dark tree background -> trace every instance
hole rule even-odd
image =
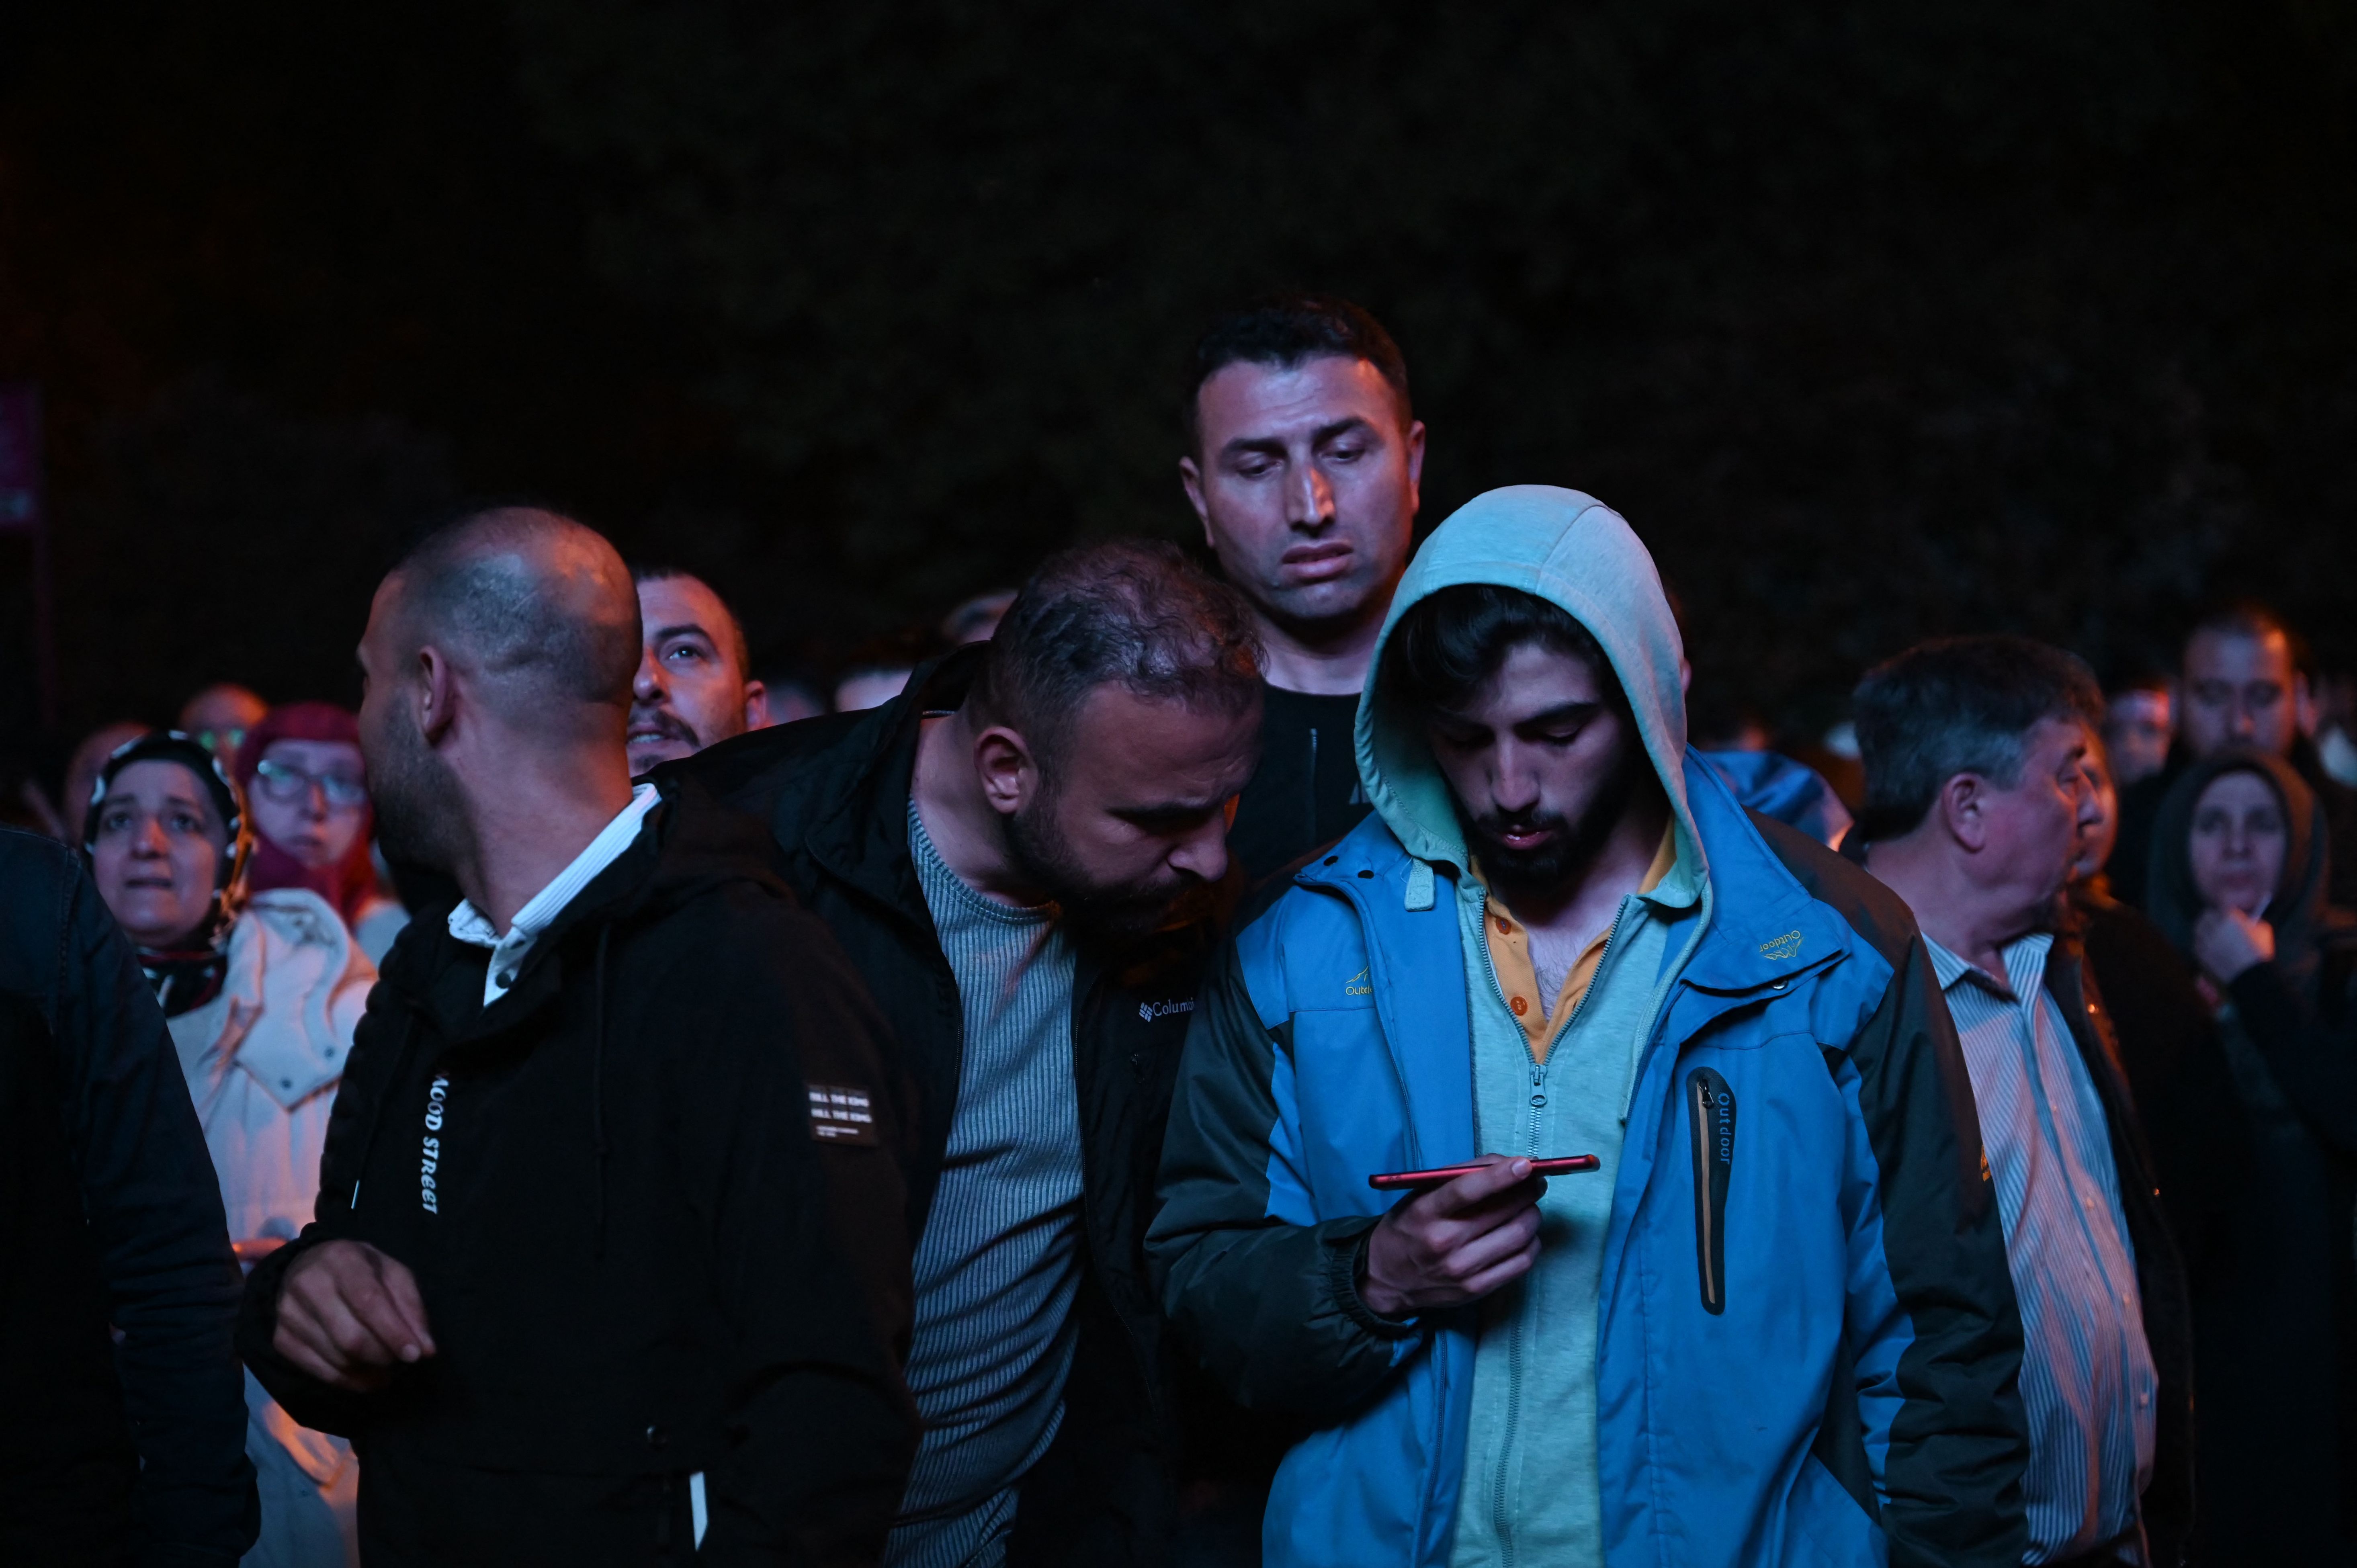
[[[2000,0],[1409,4],[885,4],[846,6],[518,0],[510,5],[60,7],[0,27],[0,377],[38,379],[50,401],[68,728],[170,706],[199,679],[231,675],[278,697],[348,693],[349,650],[383,559],[418,516],[460,495],[533,493],[576,509],[630,548],[707,571],[742,603],[758,647],[808,657],[1003,581],[1069,538],[1190,525],[1174,479],[1176,377],[1192,332],[1219,307],[1275,286],[1331,288],[1368,303],[1401,338],[1432,437],[1426,521],[1494,483],[1541,480],[1591,489],[1630,516],[1681,588],[1703,679],[1795,728],[1829,721],[1862,664],[1924,634],[2005,627],[2067,641],[2115,671],[2155,658],[2198,599],[2233,588],[2279,599],[2334,662],[2357,660],[2343,545],[2357,488],[2357,12],[2305,0]],[[30,714],[18,636],[0,694],[21,735]],[[10,623],[23,625],[22,553],[0,550]]]

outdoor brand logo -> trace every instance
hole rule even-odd
[[[870,1094],[861,1088],[810,1083],[807,1088],[811,1125],[813,1138],[821,1143],[861,1146],[877,1146]]]
[[[1191,999],[1178,999],[1155,1003],[1141,1003],[1137,1013],[1142,1021],[1150,1023],[1165,1017],[1189,1014],[1195,1010],[1196,1003]]]
[[[1795,929],[1761,945],[1759,950],[1762,956],[1772,961],[1781,961],[1796,956],[1803,944],[1803,932]]]
[[[445,1123],[449,1079],[446,1075],[436,1075],[430,1082],[425,1120],[425,1133],[423,1139],[421,1167],[421,1204],[425,1212],[438,1214],[438,1167],[442,1148],[440,1134]]]
[[[1369,983],[1371,970],[1363,969],[1346,983],[1345,995],[1354,997],[1370,995],[1372,990]]]

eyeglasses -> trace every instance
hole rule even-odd
[[[291,803],[305,799],[316,785],[330,809],[349,811],[367,805],[368,792],[362,780],[344,774],[313,774],[284,763],[265,758],[257,765],[256,778],[261,794],[277,802]]]

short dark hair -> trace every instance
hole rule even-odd
[[[1515,648],[1531,643],[1584,661],[1597,676],[1608,702],[1619,712],[1630,711],[1626,693],[1593,634],[1560,606],[1523,590],[1487,583],[1444,586],[1404,611],[1385,643],[1379,681],[1387,696],[1426,714],[1457,704],[1497,671]]]
[[[2262,641],[2274,635],[2283,638],[2295,672],[2313,674],[2313,652],[2303,637],[2269,605],[2254,598],[2239,596],[2216,601],[2202,609],[2187,633],[2180,650],[2180,670],[2184,651],[2190,650],[2194,639],[2205,633],[2221,638],[2244,638]]]
[[[2019,782],[2029,731],[2047,718],[2078,722],[2099,734],[2104,711],[2101,691],[2087,663],[2070,652],[2018,635],[1985,635],[1936,639],[1917,645],[1869,671],[1854,693],[1854,715],[1867,791],[1857,825],[1867,842],[1903,836],[1923,822],[1944,783],[1959,774],[1974,772],[2007,789]]]
[[[1331,356],[1364,360],[1374,367],[1396,395],[1403,429],[1413,421],[1408,376],[1403,355],[1386,329],[1362,307],[1340,297],[1301,294],[1265,296],[1213,322],[1197,340],[1181,405],[1188,448],[1194,451],[1200,444],[1200,395],[1203,384],[1228,364],[1245,362],[1290,369],[1314,358]]]
[[[989,719],[1016,726],[1043,758],[1058,753],[1084,699],[1095,687],[1112,682],[1142,697],[1221,712],[1240,713],[1260,698],[1260,650],[1247,607],[1236,591],[1193,564],[1175,544],[1124,540],[1074,547],[1049,558],[1023,586],[989,642],[972,697]]]
[[[556,513],[535,509],[497,508],[447,523],[416,544],[393,570],[403,581],[403,614],[422,642],[430,636],[446,639],[515,694],[511,718],[527,717],[532,704],[552,699],[628,707],[642,650],[635,597],[625,590],[619,556],[613,554],[614,580],[558,596],[545,575],[518,561],[514,549],[559,537],[587,535],[611,554],[611,545],[587,526]],[[628,615],[598,616],[595,598],[620,593],[628,599]]]
[[[634,586],[657,582],[682,580],[694,582],[705,587],[720,605],[726,625],[716,629],[737,661],[740,678],[753,680],[749,646],[741,619],[729,601],[709,580],[676,565],[659,563],[631,563],[630,573]]]

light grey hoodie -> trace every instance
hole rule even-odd
[[[1668,984],[1708,918],[1708,876],[1686,803],[1683,768],[1685,732],[1679,636],[1650,556],[1620,516],[1580,492],[1528,485],[1488,492],[1457,511],[1425,542],[1405,577],[1382,635],[1383,643],[1413,605],[1447,585],[1486,583],[1524,590],[1562,607],[1598,639],[1628,696],[1647,753],[1674,809],[1677,862],[1652,891],[1624,897],[1600,965],[1568,1022],[1559,1018],[1544,1063],[1535,1061],[1495,973],[1484,929],[1487,892],[1469,872],[1451,794],[1415,717],[1388,705],[1373,671],[1360,712],[1357,751],[1369,798],[1402,844],[1433,873],[1415,885],[1454,887],[1465,962],[1478,1135],[1484,1151],[1534,1155],[1596,1154],[1599,1172],[1555,1178],[1541,1206],[1540,1257],[1531,1274],[1484,1301],[1451,1568],[1494,1564],[1598,1565],[1603,1560],[1596,1391],[1598,1298],[1603,1247],[1637,1062]]]

